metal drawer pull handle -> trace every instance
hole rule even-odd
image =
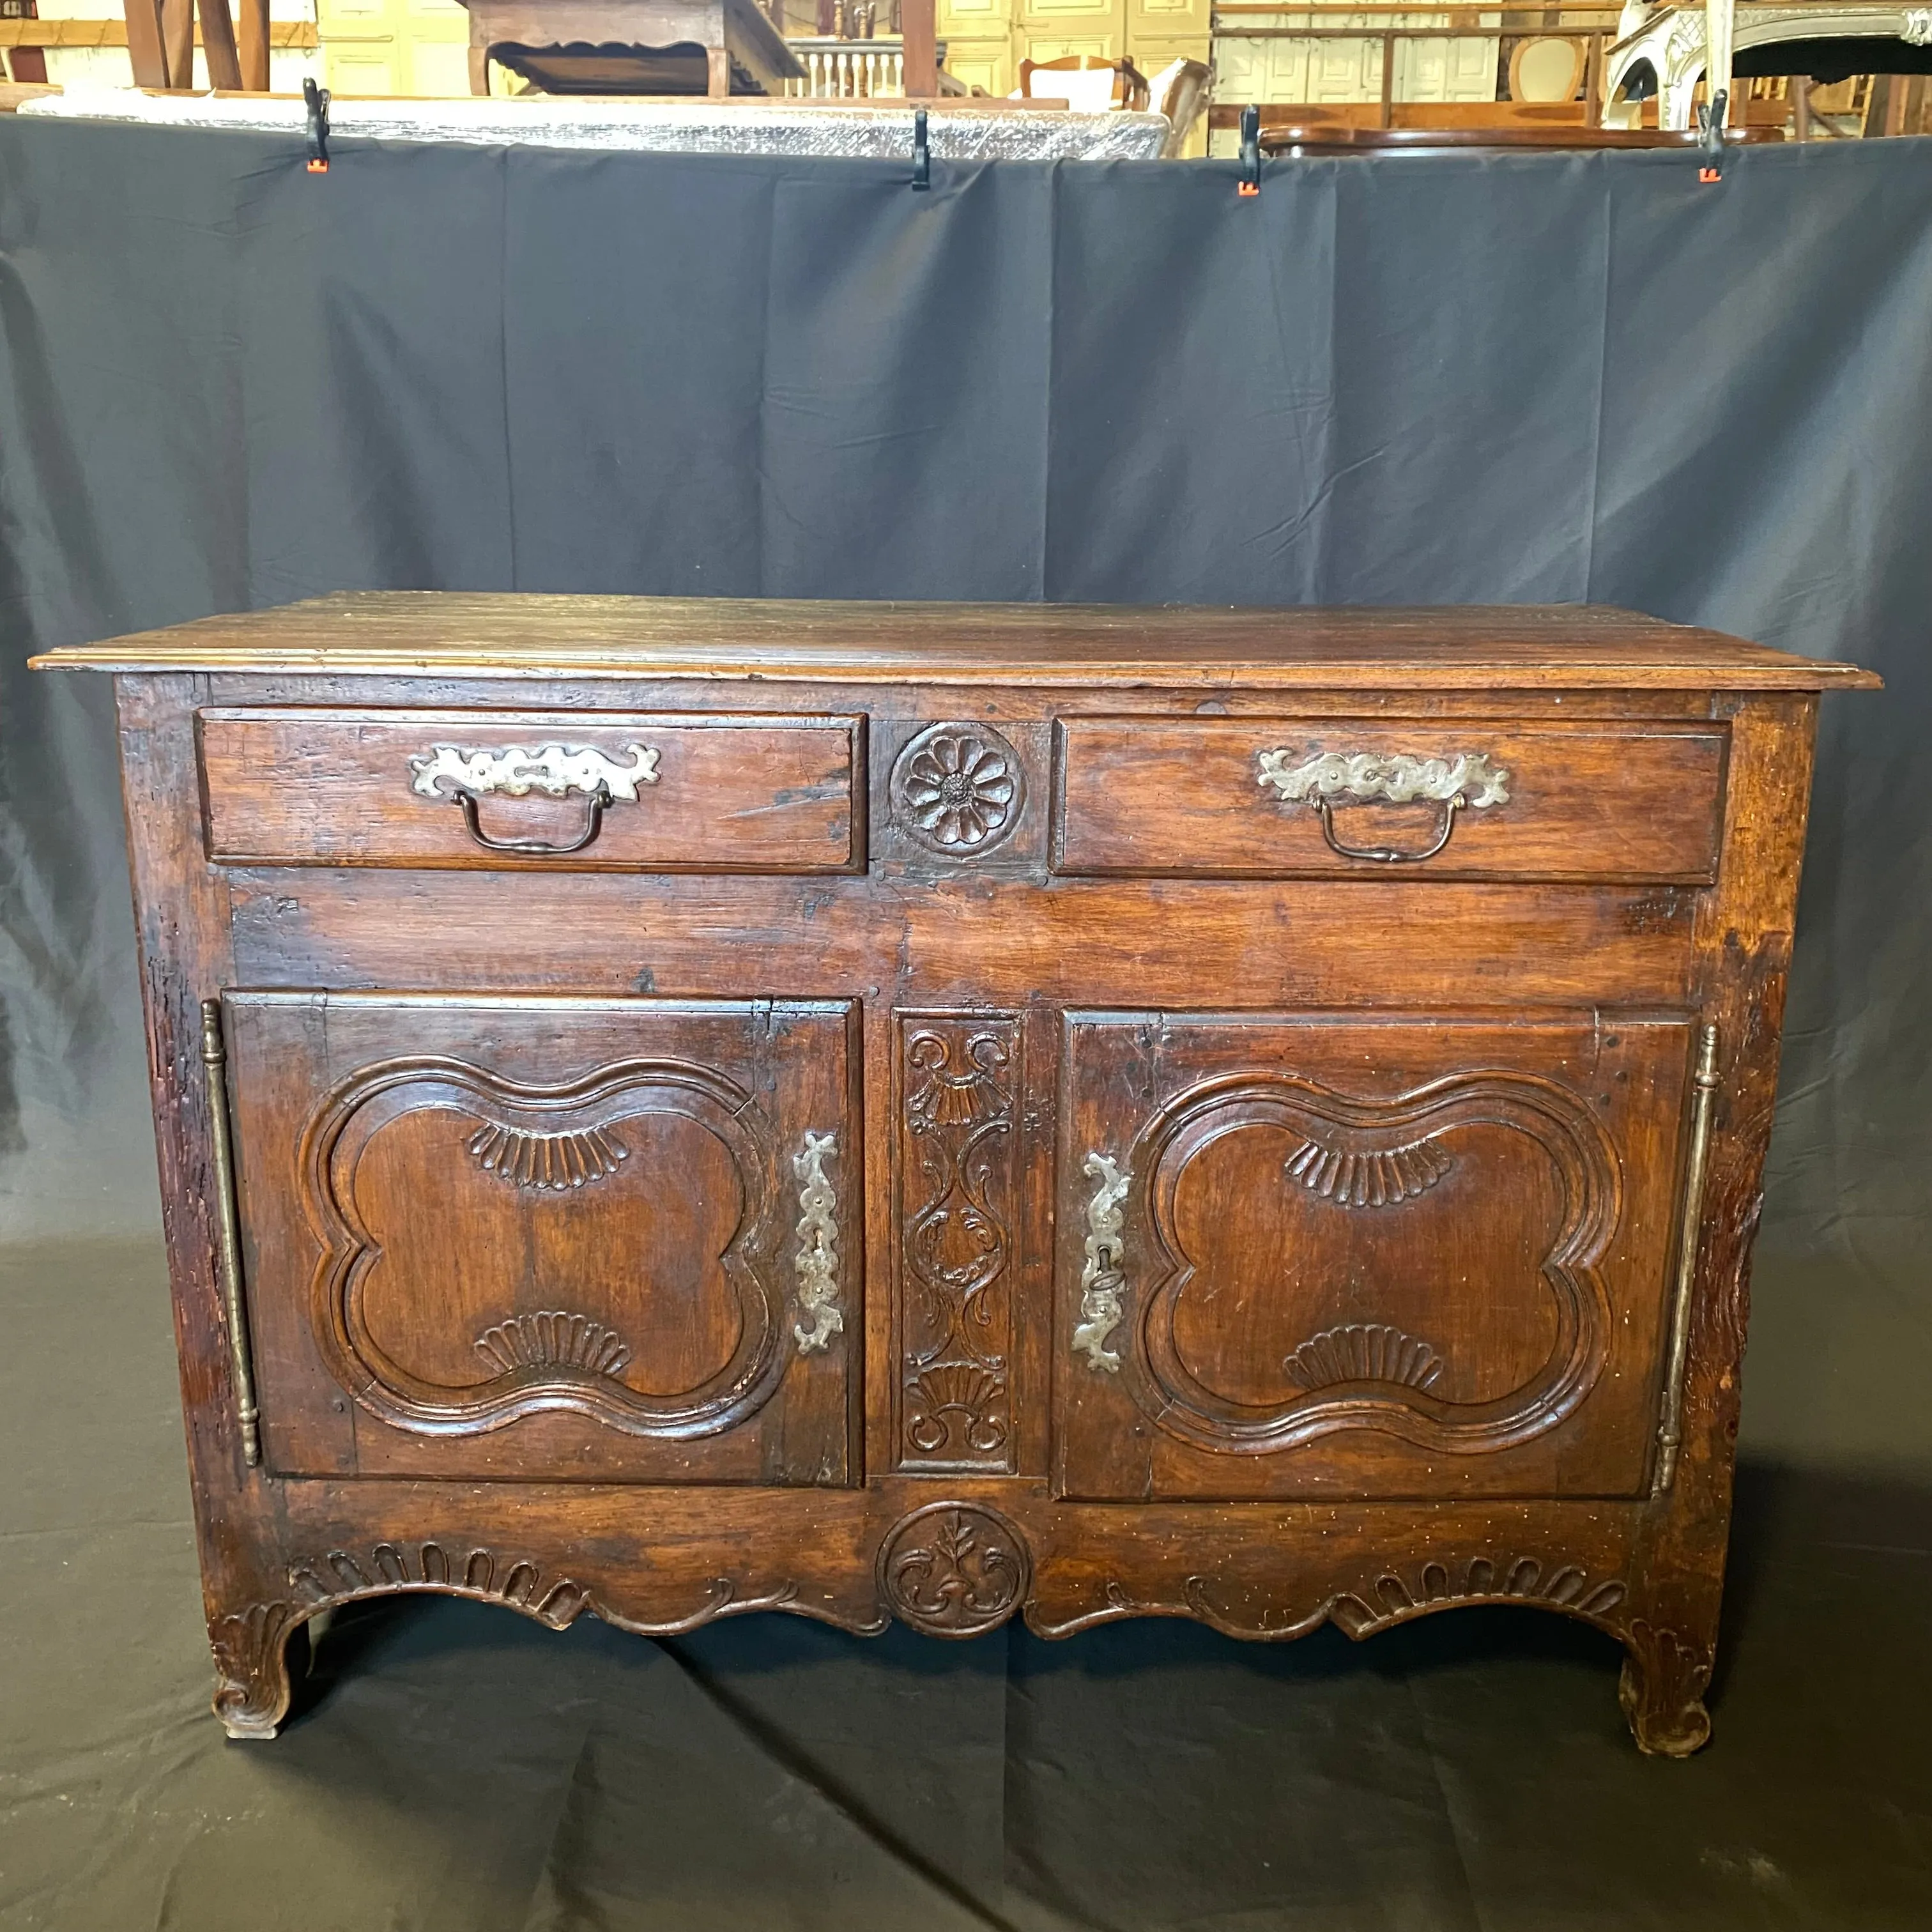
[[[568,842],[555,843],[531,839],[500,839],[484,832],[479,823],[478,795],[465,789],[458,789],[453,799],[461,808],[466,830],[477,844],[489,850],[527,856],[564,856],[583,850],[595,841],[601,832],[604,812],[610,796],[601,786],[589,794],[586,823],[582,834]]]
[[[1441,805],[1439,830],[1432,842],[1422,850],[1411,851],[1384,847],[1354,847],[1339,838],[1334,830],[1331,801],[1324,798],[1314,800],[1324,838],[1330,849],[1345,858],[1385,863],[1418,862],[1436,856],[1448,844],[1458,814],[1467,802],[1460,793]]]
[[[1282,747],[1258,754],[1258,784],[1274,786],[1280,800],[1310,804],[1318,814],[1325,842],[1332,850],[1345,858],[1387,864],[1420,862],[1436,856],[1447,847],[1462,811],[1508,803],[1508,770],[1492,765],[1482,753],[1444,758],[1323,752],[1306,754],[1295,764],[1296,753]],[[1336,804],[1433,802],[1441,808],[1438,829],[1432,842],[1420,850],[1349,845],[1336,836],[1333,818]]]
[[[637,802],[640,784],[656,784],[659,752],[653,747],[634,743],[626,747],[626,765],[596,748],[552,744],[534,749],[517,746],[472,749],[446,745],[410,758],[412,790],[427,798],[448,800],[460,806],[470,837],[487,850],[532,856],[566,856],[587,848],[602,832],[604,812],[616,800]],[[558,799],[577,791],[585,794],[589,810],[581,835],[568,842],[494,838],[479,824],[479,798],[496,793],[521,798],[533,791]]]

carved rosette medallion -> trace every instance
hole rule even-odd
[[[904,1518],[886,1537],[878,1558],[878,1585],[884,1599],[903,1621],[926,1634],[957,1639],[978,1634],[1004,1623],[1025,1600],[1030,1574],[1030,1556],[1018,1529],[998,1513],[980,1504],[944,1502],[926,1507]]]
[[[976,723],[929,726],[908,742],[894,764],[889,789],[893,819],[910,838],[932,852],[948,857],[973,857],[997,845],[1012,831],[1024,807],[1024,783],[1022,760],[1012,744],[995,730]]]
[[[902,1091],[898,1148],[902,1358],[900,1460],[903,1466],[1008,1468],[1012,1422],[1009,1371],[1017,1072],[1022,1034],[1017,1016],[993,1014],[967,1016],[902,1015],[899,1029]]]

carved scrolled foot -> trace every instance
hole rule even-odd
[[[1712,1724],[1702,1700],[1714,1662],[1712,1646],[1641,1620],[1633,1621],[1624,1636],[1627,1656],[1619,1684],[1620,1700],[1638,1748],[1647,1754],[1683,1758],[1698,1751],[1709,1739]]]
[[[210,1625],[210,1640],[219,1678],[212,1706],[231,1739],[272,1739],[289,1708],[292,1693],[286,1648],[289,1638],[301,1618],[295,1604],[280,1601],[252,1605],[246,1611],[218,1617]]]

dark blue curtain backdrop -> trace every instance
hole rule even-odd
[[[1835,1256],[1842,1288],[1882,1310],[1900,1361],[1925,1358],[1932,1095],[1932,142],[1840,142],[1744,153],[1711,188],[1676,154],[1277,163],[1248,200],[1224,164],[938,166],[928,194],[893,164],[508,152],[344,142],[324,178],[277,138],[0,119],[0,1225],[17,1232],[143,1222],[153,1194],[105,683],[24,674],[30,650],[347,586],[1235,603],[1599,600],[1876,667],[1889,689],[1827,704],[1765,1250]]]

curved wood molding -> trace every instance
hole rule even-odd
[[[1619,1222],[1622,1185],[1617,1153],[1601,1125],[1576,1097],[1552,1081],[1526,1073],[1484,1072],[1453,1076],[1388,1102],[1360,1101],[1287,1076],[1239,1074],[1206,1082],[1184,1094],[1144,1130],[1131,1158],[1132,1172],[1148,1174],[1147,1217],[1153,1252],[1139,1277],[1153,1282],[1130,1322],[1130,1379],[1139,1406],[1163,1429],[1204,1449],[1246,1455],[1272,1454],[1342,1429],[1372,1428],[1429,1450],[1478,1454],[1520,1444],[1552,1428],[1575,1410],[1605,1368],[1612,1316],[1608,1292],[1597,1268]],[[1233,1400],[1202,1383],[1188,1367],[1174,1329],[1178,1304],[1197,1274],[1177,1226],[1176,1192],[1190,1161],[1232,1129],[1257,1125],[1278,1126],[1294,1136],[1298,1150],[1286,1166],[1284,1184],[1306,1185],[1300,1167],[1309,1146],[1329,1149],[1337,1174],[1346,1162],[1360,1174],[1378,1163],[1434,1187],[1455,1159],[1440,1143],[1471,1126],[1504,1128],[1548,1160],[1561,1202],[1561,1223],[1539,1269],[1556,1318],[1555,1339],[1542,1367],[1522,1386],[1490,1401],[1455,1402],[1436,1393],[1436,1352],[1406,1338],[1387,1348],[1364,1326],[1348,1343],[1346,1329],[1324,1330],[1296,1348],[1286,1366],[1300,1392],[1271,1407]],[[1353,1366],[1362,1372],[1345,1379],[1327,1372]]]
[[[665,1060],[625,1060],[560,1086],[524,1085],[458,1059],[425,1058],[394,1059],[363,1069],[326,1096],[305,1131],[298,1158],[305,1211],[326,1244],[311,1291],[311,1324],[325,1363],[342,1387],[380,1419],[402,1430],[446,1435],[481,1434],[544,1411],[573,1410],[626,1434],[676,1438],[713,1434],[737,1426],[770,1397],[789,1361],[784,1292],[766,1280],[758,1259],[770,1248],[768,1129],[752,1096],[724,1076],[692,1064]],[[370,1325],[364,1296],[384,1251],[356,1196],[357,1162],[388,1124],[424,1109],[446,1108],[536,1139],[581,1136],[613,1146],[612,1124],[643,1112],[674,1113],[710,1133],[728,1153],[741,1190],[740,1219],[718,1262],[737,1304],[740,1333],[728,1360],[698,1385],[671,1395],[647,1395],[620,1378],[632,1352],[610,1328],[574,1311],[510,1316],[485,1330],[476,1345],[488,1377],[472,1385],[448,1386],[416,1376],[386,1352]],[[585,1324],[559,1342],[558,1323]],[[580,1211],[597,1213],[596,1196],[585,1193]]]

